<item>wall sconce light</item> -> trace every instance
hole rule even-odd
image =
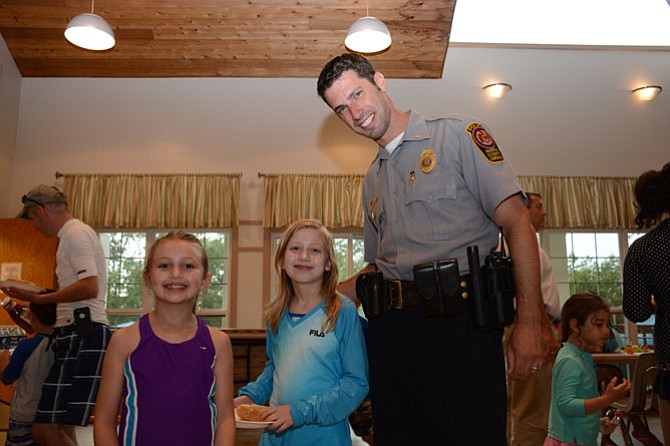
[[[360,53],[374,53],[382,51],[386,49],[390,46],[392,41],[389,30],[385,24],[377,18],[369,16],[368,7],[366,2],[366,16],[355,21],[350,27],[344,42],[346,47],[353,51]]]
[[[64,33],[66,39],[73,44],[82,48],[91,50],[100,51],[112,48],[115,44],[115,38],[111,26],[101,17],[93,13],[94,5],[94,0],[92,0],[92,4],[91,13],[83,13],[72,18],[69,22]]]
[[[501,98],[505,96],[512,88],[511,84],[505,83],[494,83],[486,85],[482,88],[491,98]]]
[[[643,86],[632,90],[632,93],[640,100],[646,101],[650,101],[656,98],[662,91],[662,86],[653,85],[651,86]]]

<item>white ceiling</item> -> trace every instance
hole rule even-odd
[[[86,163],[86,170],[94,172],[173,172],[176,165],[184,172],[243,171],[243,182],[257,188],[256,172],[364,172],[376,152],[376,145],[350,132],[316,96],[314,78],[286,78],[266,79],[242,78],[148,79],[28,78],[21,80],[17,72],[17,87],[5,95],[11,83],[11,57],[0,39],[0,63],[4,64],[0,104],[5,126],[0,118],[0,150],[15,146],[13,134],[16,128],[16,152],[5,156],[14,169],[0,176],[0,182],[13,198],[37,183],[52,180],[54,171]],[[670,46],[652,49],[629,49],[602,47],[507,45],[451,42],[441,79],[389,79],[388,86],[396,105],[403,110],[414,108],[429,116],[452,112],[472,114],[490,125],[498,142],[520,175],[557,175],[634,176],[668,162],[670,131]],[[646,84],[662,84],[666,90],[653,102],[635,101],[630,89]],[[505,98],[495,101],[485,96],[481,86],[498,81],[511,83],[514,88]],[[482,5],[482,0],[457,0],[457,16],[463,6]],[[666,0],[632,0],[641,3],[656,3],[667,8]],[[5,106],[15,96],[19,114]],[[522,0],[506,0],[509,11]],[[520,27],[501,18],[504,28]],[[564,34],[572,34],[572,24],[564,24]],[[244,218],[252,220],[258,216],[247,210]],[[0,162],[0,174],[8,163]],[[11,178],[11,184],[3,184],[3,178]],[[453,25],[463,26],[458,16]],[[580,0],[586,4],[601,0]],[[17,214],[12,208],[6,216]],[[567,5],[575,0],[561,0]],[[622,0],[608,0],[619,5]]]
[[[505,0],[458,0],[452,25],[450,42],[473,43],[564,45],[649,46],[670,46],[670,0]]]

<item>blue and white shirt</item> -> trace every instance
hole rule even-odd
[[[348,416],[359,406],[369,391],[366,349],[361,326],[355,304],[343,298],[335,329],[327,333],[322,330],[326,316],[326,309],[323,302],[297,321],[285,313],[275,334],[268,329],[266,346],[268,361],[264,370],[257,380],[240,389],[240,395],[246,395],[259,405],[269,400],[269,406],[290,404],[294,426],[279,436],[267,430],[263,435],[260,445],[291,445],[302,446],[331,444],[351,445]]]

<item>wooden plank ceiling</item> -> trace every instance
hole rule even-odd
[[[357,19],[366,15],[366,4],[370,14],[387,23],[393,40],[392,46],[384,52],[369,56],[377,68],[389,78],[440,78],[442,74],[456,0],[96,0],[93,12],[104,18],[113,28],[117,42],[114,48],[101,52],[80,49],[65,40],[63,32],[69,20],[76,15],[91,11],[90,0],[0,0],[0,31],[23,77],[317,77],[323,64],[332,57],[347,51],[343,43],[348,28]]]

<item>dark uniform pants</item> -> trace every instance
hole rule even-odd
[[[423,446],[443,445],[464,446],[506,446],[506,375],[502,341],[502,328],[475,327],[469,306],[460,316],[425,317],[420,307],[408,307],[401,310],[392,310],[390,314],[382,318],[370,320],[368,334],[374,446],[419,444]]]

